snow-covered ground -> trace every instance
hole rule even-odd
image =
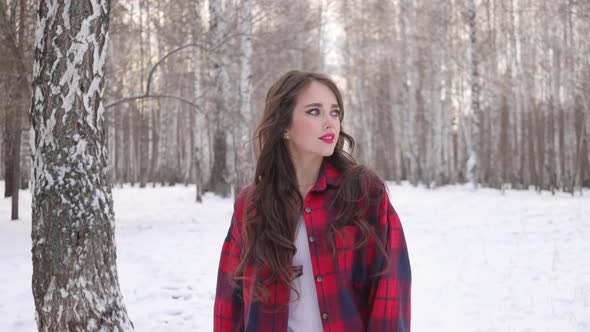
[[[497,331],[590,331],[590,191],[575,197],[562,193],[552,196],[546,192],[540,195],[530,191],[509,191],[503,196],[497,190],[483,189],[473,192],[466,186],[452,186],[431,190],[403,185],[390,184],[390,198],[402,220],[409,246],[413,280],[412,330],[416,332]],[[212,310],[219,253],[232,213],[232,200],[206,195],[203,205],[194,203],[194,188],[181,186],[139,189],[126,186],[114,189],[115,210],[117,225],[118,266],[121,286],[129,313],[137,331],[212,331]],[[24,190],[21,194],[20,221],[10,222],[10,199],[0,199],[0,331],[35,331],[34,310],[31,288],[30,193]]]

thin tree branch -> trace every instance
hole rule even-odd
[[[159,94],[155,95],[143,94],[145,95],[140,95],[128,97],[123,98],[113,102],[105,106],[105,110],[106,109],[112,108],[119,105],[141,99],[171,99],[179,101],[194,107],[195,111],[203,113],[204,112],[201,106],[189,100],[182,97],[171,95],[163,94]]]
[[[191,43],[180,46],[166,54],[155,63],[152,67],[148,75],[146,91],[143,95],[132,96],[123,98],[113,102],[105,106],[105,110],[121,104],[131,102],[137,100],[154,98],[159,100],[164,98],[176,100],[192,106],[199,112],[203,112],[201,106],[194,103],[194,102],[182,97],[178,96],[165,94],[161,94],[151,95],[150,92],[151,84],[153,76],[155,70],[165,59],[182,50],[191,47],[198,47],[207,50],[208,48],[202,44],[198,43]],[[196,98],[200,99],[201,97]]]
[[[156,68],[167,58],[176,53],[186,48],[193,47],[198,47],[207,50],[207,47],[202,45],[203,44],[195,43],[191,43],[184,45],[177,48],[173,50],[166,54],[155,63],[149,73],[146,91],[145,95],[149,95],[150,91],[151,84],[152,78]]]

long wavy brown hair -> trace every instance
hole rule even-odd
[[[244,280],[244,269],[251,264],[266,267],[270,272],[264,280],[254,280],[252,301],[264,301],[269,295],[265,285],[280,282],[295,290],[292,281],[301,267],[293,267],[292,262],[296,249],[294,242],[298,218],[301,213],[304,199],[299,192],[295,169],[283,137],[284,131],[290,126],[298,95],[314,80],[330,88],[336,97],[341,113],[340,121],[341,129],[344,116],[344,107],[341,94],[335,83],[328,77],[323,74],[293,70],[286,73],[271,86],[266,96],[263,117],[255,132],[255,150],[257,162],[252,189],[247,195],[248,204],[242,231],[242,257],[234,275],[234,281]],[[335,238],[342,226],[353,225],[358,227],[360,236],[353,249],[359,248],[367,242],[371,236],[375,236],[377,248],[385,257],[384,269],[376,275],[383,274],[389,267],[389,258],[386,253],[384,241],[380,241],[373,228],[364,217],[365,212],[380,201],[386,189],[382,180],[372,171],[366,167],[358,164],[352,156],[355,145],[355,140],[342,129],[333,154],[327,158],[331,165],[343,172],[342,178],[333,202],[336,214],[330,225],[330,243],[333,252],[336,256]],[[350,147],[350,153],[344,150],[345,142]]]

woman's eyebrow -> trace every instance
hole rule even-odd
[[[314,103],[306,105],[303,107],[322,107],[324,106],[320,103]],[[331,108],[339,108],[339,105],[335,104],[332,104]]]

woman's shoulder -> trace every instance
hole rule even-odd
[[[342,174],[342,178],[356,183],[370,192],[385,190],[386,186],[385,182],[383,178],[376,170],[371,167],[364,164],[357,164],[345,170]]]
[[[250,205],[255,186],[254,184],[250,184],[240,190],[235,199],[234,204],[234,213],[238,220],[243,220],[244,213]]]
[[[254,184],[250,184],[240,189],[240,190],[236,196],[235,201],[236,203],[245,201],[249,196],[250,198],[252,194],[255,186]]]

